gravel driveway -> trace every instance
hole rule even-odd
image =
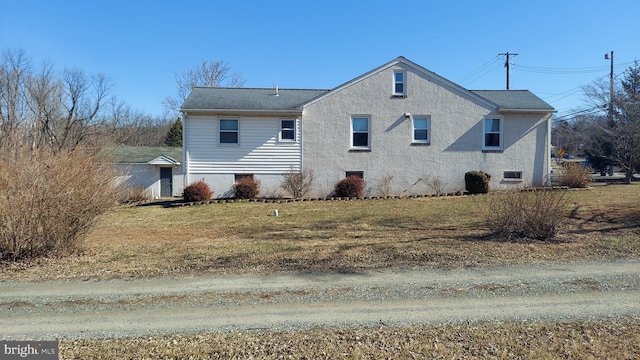
[[[178,277],[98,281],[0,282],[0,340],[100,338],[124,337],[158,334],[245,330],[255,329],[292,330],[318,326],[323,327],[436,324],[469,321],[598,319],[623,316],[640,317],[640,261],[613,261],[607,262],[551,263],[531,265],[443,270],[422,269],[346,274],[293,274],[266,276],[244,275]]]

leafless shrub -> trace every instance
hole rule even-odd
[[[301,171],[297,171],[292,168],[287,173],[283,175],[283,179],[280,185],[282,189],[290,194],[293,198],[298,199],[303,197],[309,193],[312,189],[312,185],[314,178],[313,171],[309,169],[305,169]]]
[[[5,148],[0,161],[0,239],[0,259],[9,260],[42,256],[52,253],[70,253],[78,248],[83,238],[95,223],[100,215],[112,208],[121,197],[120,188],[116,186],[114,169],[105,162],[99,162],[90,154],[78,148],[72,152],[64,151],[55,152],[47,149]]]
[[[391,183],[393,179],[392,175],[387,174],[381,177],[382,178],[377,179],[374,185],[374,191],[382,196],[389,196],[392,194],[392,190]]]
[[[122,192],[122,194],[120,202],[125,204],[130,203],[137,203],[147,201],[152,199],[151,194],[142,186],[128,186],[124,185],[126,186]]]
[[[563,172],[559,178],[561,184],[573,188],[586,188],[591,181],[592,171],[590,168],[581,165],[581,164],[573,162],[565,162],[563,165]]]
[[[422,179],[429,189],[437,195],[442,195],[446,193],[445,191],[447,184],[440,178],[438,177],[426,176],[422,178]]]
[[[548,190],[534,190],[530,191],[512,191],[489,198],[489,206],[486,221],[490,229],[493,233],[509,239],[516,238],[524,238],[546,240],[553,239],[566,219],[565,209],[567,202],[565,196],[565,192]]]

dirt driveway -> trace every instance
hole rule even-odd
[[[640,317],[640,261],[612,261],[607,262],[551,263],[532,265],[441,270],[417,269],[413,270],[346,274],[293,274],[266,276],[244,275],[177,277],[98,281],[0,282],[0,339],[41,339],[108,338],[159,334],[260,329],[291,330],[320,326],[325,327],[435,324],[470,321],[599,319],[622,316]]]

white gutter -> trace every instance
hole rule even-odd
[[[217,115],[253,115],[253,116],[262,114],[271,115],[282,115],[286,116],[297,115],[302,116],[302,110],[265,110],[257,109],[253,110],[241,109],[182,109],[182,114],[190,113],[196,115],[204,115],[208,114]]]
[[[538,113],[556,113],[557,111],[558,110],[553,110],[533,109],[507,109],[499,108],[498,111],[500,113],[529,113],[533,114]]]

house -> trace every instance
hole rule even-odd
[[[194,88],[180,109],[184,116],[184,184],[205,180],[218,196],[229,196],[234,181],[249,175],[261,182],[262,193],[267,196],[278,196],[282,175],[292,170],[309,169],[314,171],[313,196],[329,196],[338,181],[347,176],[360,176],[366,181],[368,194],[375,195],[383,191],[396,195],[434,192],[433,183],[446,192],[464,190],[464,174],[469,171],[480,170],[491,174],[491,189],[505,189],[520,186],[542,186],[550,183],[550,136],[552,107],[527,90],[468,90],[403,57],[399,57],[330,90],[259,88]]]
[[[127,182],[132,186],[144,188],[147,193],[153,198],[178,196],[182,196],[183,181],[184,177],[181,162],[177,160],[182,158],[182,147],[177,147],[120,146],[115,148],[103,149],[102,154],[108,156],[115,162],[122,174],[118,181]]]

